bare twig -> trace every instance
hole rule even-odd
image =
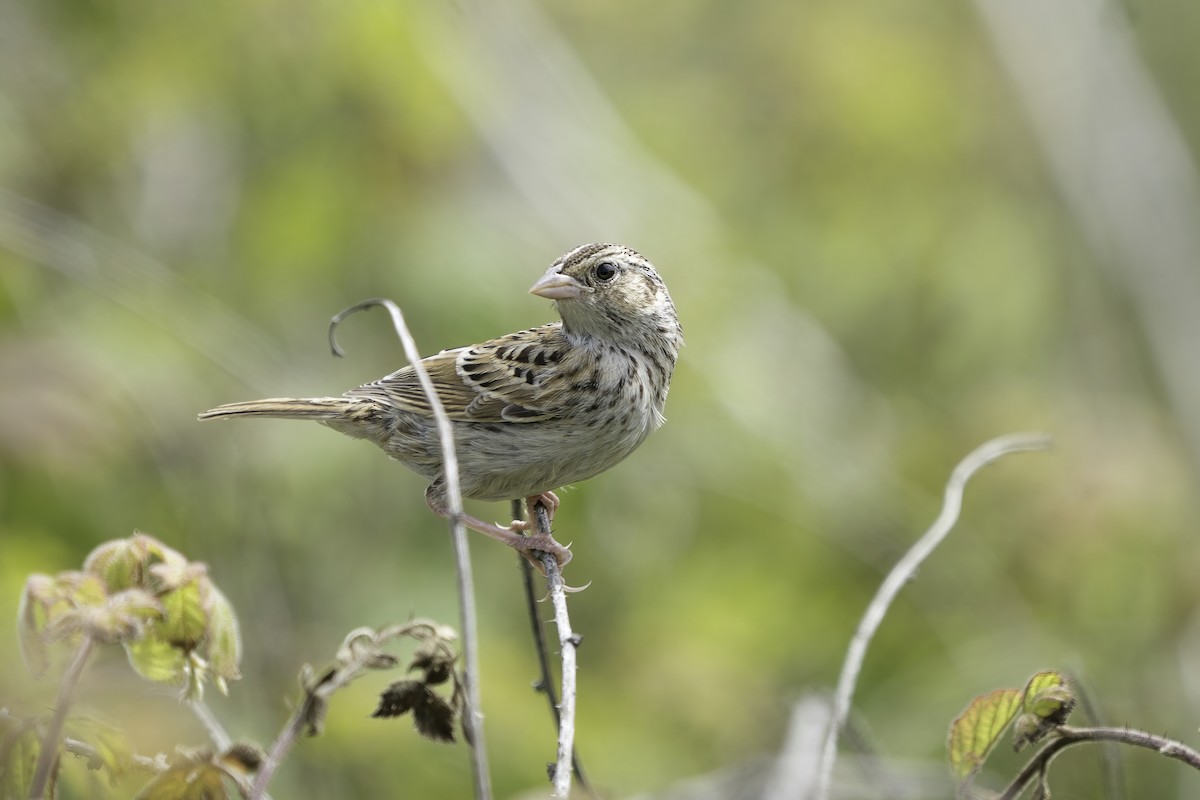
[[[1060,726],[1055,729],[1056,738],[1040,750],[1003,792],[998,800],[1016,800],[1032,779],[1043,773],[1058,753],[1070,746],[1087,742],[1115,742],[1153,750],[1167,757],[1179,760],[1200,771],[1200,752],[1178,741],[1139,730],[1108,727],[1077,728]]]
[[[555,623],[558,631],[561,661],[562,693],[559,708],[559,722],[556,764],[553,776],[554,798],[566,798],[570,794],[574,748],[576,693],[577,689],[576,649],[581,638],[572,631],[566,602],[566,588],[558,563],[552,555],[546,554],[541,559],[546,572],[550,598],[554,608]],[[548,512],[539,502],[534,511],[538,533],[544,535],[550,535]]]
[[[524,592],[540,673],[538,680],[534,685],[535,690],[545,695],[557,732],[561,726],[561,716],[558,697],[550,667],[543,626],[538,609],[538,599],[534,583],[532,564],[522,556],[518,555],[517,559],[522,572]],[[576,748],[572,755],[572,767],[579,786],[591,797],[598,797],[587,777],[580,757]],[[513,500],[512,517],[519,520],[524,513],[522,500]],[[547,532],[549,526],[545,525],[546,530],[538,531],[542,533]],[[544,508],[538,517],[545,513]]]
[[[417,376],[435,419],[443,455],[443,477],[445,484],[450,527],[455,555],[466,690],[466,706],[463,717],[472,756],[473,781],[476,800],[490,800],[492,793],[483,726],[478,651],[477,617],[468,542],[462,521],[463,509],[457,458],[451,422],[427,372],[421,363],[421,356],[406,325],[400,308],[390,299],[377,298],[364,301],[341,312],[332,319],[330,327],[330,342],[335,354],[340,354],[333,336],[334,329],[347,315],[379,305],[388,311],[407,358]]]
[[[30,787],[29,796],[30,800],[40,800],[44,797],[51,771],[59,753],[60,739],[74,692],[82,675],[96,640],[85,632],[82,637],[74,656],[62,678],[54,712],[44,736]]]
[[[155,774],[161,773],[169,769],[170,765],[165,754],[159,752],[154,758],[135,753],[130,756],[130,767],[137,771]],[[100,752],[90,744],[78,739],[68,737],[63,740],[63,746],[65,751],[74,755],[85,758],[91,763],[102,762],[104,758]]]
[[[189,700],[185,703],[205,729],[216,750],[222,752],[228,751],[234,744],[233,740],[223,725],[210,708],[203,700]],[[243,796],[250,797],[253,791],[253,786],[257,784],[257,774],[252,782],[244,779],[238,781],[243,787]],[[270,795],[266,790],[265,781],[260,792],[256,797],[260,800],[272,800]],[[271,767],[272,772],[277,769],[278,763]],[[270,780],[269,774],[266,781]]]
[[[197,719],[205,729],[217,750],[221,751],[228,750],[233,744],[232,738],[210,708],[201,700],[191,700],[186,703]]]
[[[761,795],[762,800],[791,800],[808,797],[815,781],[821,745],[831,714],[828,698],[810,693],[793,704],[784,744],[774,763]]]
[[[1047,434],[1015,434],[990,440],[973,451],[957,465],[945,487],[943,504],[940,514],[926,532],[899,561],[887,575],[861,619],[847,652],[835,694],[833,715],[824,742],[819,767],[816,798],[824,800],[828,797],[837,751],[837,740],[848,716],[857,680],[870,642],[896,596],[922,563],[951,531],[961,511],[963,491],[966,484],[976,471],[1005,455],[1017,452],[1049,449],[1051,441]]]

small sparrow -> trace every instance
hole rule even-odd
[[[668,290],[652,264],[637,252],[617,244],[586,244],[559,257],[529,291],[554,302],[561,320],[474,345],[444,351],[421,360],[450,419],[456,444],[463,496],[488,501],[525,499],[530,517],[538,501],[552,514],[559,504],[553,489],[591,478],[623,460],[659,425],[683,334]],[[424,494],[431,510],[449,518],[440,442],[430,406],[411,365],[381,379],[346,392],[342,397],[269,399],[223,405],[200,414],[199,419],[245,416],[311,419],[352,437],[366,439],[432,482]],[[539,567],[535,552],[551,553],[562,566],[570,559],[571,552],[548,536],[522,535],[530,523],[516,519],[506,528],[463,514],[463,524],[514,547]]]

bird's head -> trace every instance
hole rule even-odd
[[[597,243],[584,245],[566,253],[554,262],[538,282],[530,289],[531,293],[554,301],[567,333],[592,336],[612,341],[620,341],[631,337],[665,339],[674,352],[682,342],[682,333],[675,309],[665,284],[649,260],[632,249],[616,244]]]

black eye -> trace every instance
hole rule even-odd
[[[605,282],[612,280],[616,275],[618,270],[615,264],[609,261],[602,261],[595,268],[595,274],[598,280]]]

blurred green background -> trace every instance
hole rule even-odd
[[[947,725],[972,696],[1056,667],[1081,677],[1101,719],[1195,740],[1200,703],[1195,418],[1199,339],[1148,335],[1161,310],[1137,291],[1143,266],[1087,228],[1055,162],[983,14],[956,2],[516,2],[256,0],[160,3],[0,0],[0,619],[12,619],[26,575],[75,568],[94,545],[141,528],[204,563],[242,616],[245,677],[211,705],[235,736],[268,742],[285,718],[301,663],[324,663],[349,629],[427,615],[457,626],[450,539],[423,503],[424,482],[370,447],[314,425],[277,421],[198,425],[195,413],[224,401],[336,393],[399,368],[403,356],[383,313],[356,317],[340,329],[348,359],[330,359],[324,339],[330,315],[368,296],[395,298],[426,353],[551,320],[551,307],[524,292],[558,254],[585,241],[622,241],[651,257],[670,286],[688,335],[661,430],[621,466],[565,494],[556,532],[576,553],[566,578],[591,587],[570,600],[581,649],[578,745],[595,784],[611,796],[659,795],[680,782],[777,753],[796,699],[832,686],[857,619],[889,567],[935,517],[952,466],[985,438],[1020,429],[1054,433],[1054,453],[1014,456],[976,477],[959,528],[904,591],[869,652],[854,712],[868,745],[921,782],[908,796],[950,797],[942,766]],[[303,742],[275,780],[275,797],[469,797],[467,750],[421,741],[407,725],[367,718],[384,676],[335,698],[325,738]],[[498,797],[541,790],[555,735],[543,700],[528,688],[537,676],[513,552],[477,537],[472,542],[479,596],[486,728]],[[1198,5],[1163,0],[1092,9],[1138,58],[1187,156],[1200,138]],[[203,732],[168,692],[146,690],[115,651],[98,659],[82,689],[85,705],[122,724],[145,754],[205,741]],[[0,706],[33,714],[51,705],[55,684],[26,675],[11,631],[0,639]],[[1126,779],[1139,797],[1196,797],[1200,780],[1170,761],[1140,753],[1125,756]],[[1062,759],[1054,786],[1065,797],[1101,797],[1099,755],[1078,749]],[[1154,172],[1137,161],[1116,196],[1136,197]],[[1153,221],[1172,214],[1200,229],[1195,207],[1146,205]],[[1159,294],[1195,308],[1187,279]],[[64,796],[87,794],[76,764]],[[1174,233],[1134,224],[1151,245]],[[503,520],[507,507],[475,505],[476,514]]]

